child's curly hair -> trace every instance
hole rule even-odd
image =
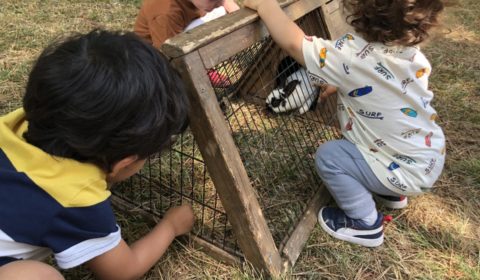
[[[350,14],[347,18],[350,24],[354,27],[355,31],[363,35],[366,40],[370,42],[381,42],[387,45],[394,45],[413,46],[425,40],[428,36],[428,32],[431,27],[437,25],[439,13],[444,9],[444,3],[440,0],[344,0],[345,5]]]

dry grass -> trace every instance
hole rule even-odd
[[[296,266],[281,279],[480,279],[480,85],[480,2],[476,0],[457,0],[459,4],[446,10],[443,30],[423,47],[433,66],[431,85],[436,94],[434,105],[440,115],[440,123],[447,134],[447,160],[445,171],[434,192],[421,197],[411,199],[409,207],[402,211],[385,211],[394,215],[394,221],[387,225],[385,245],[377,249],[367,249],[334,240],[317,228],[313,232]],[[0,112],[5,113],[21,105],[22,92],[31,63],[47,43],[58,36],[71,32],[85,32],[97,27],[105,27],[111,29],[131,29],[140,0],[88,0],[70,1],[66,0],[26,1],[2,0],[0,10]],[[240,267],[227,266],[188,246],[176,241],[166,254],[144,279],[262,279],[247,265]],[[148,231],[148,227],[140,218],[118,215],[125,237],[129,241],[133,241]],[[65,273],[67,279],[91,279],[91,274],[80,268]]]

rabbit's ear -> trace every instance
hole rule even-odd
[[[287,76],[283,73],[276,77],[276,88],[284,88],[286,83]]]
[[[300,82],[299,80],[292,80],[285,86],[283,90],[286,98],[291,95],[297,86],[298,84],[299,86]]]

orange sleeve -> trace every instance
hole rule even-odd
[[[151,20],[149,26],[152,42],[154,46],[158,48],[168,39],[183,31],[180,23],[179,23],[173,18],[167,15],[159,15]]]

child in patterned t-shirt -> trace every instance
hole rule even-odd
[[[374,199],[390,208],[399,209],[407,206],[406,196],[420,194],[431,189],[441,173],[445,158],[445,139],[441,128],[435,123],[436,113],[431,104],[433,94],[428,88],[428,79],[431,69],[430,64],[417,45],[428,37],[428,31],[436,24],[438,15],[443,9],[442,0],[382,0],[372,1],[344,0],[350,13],[349,22],[356,32],[346,34],[334,41],[308,36],[284,14],[275,0],[246,0],[244,4],[258,12],[276,42],[301,64],[306,67],[313,82],[336,86],[338,94],[338,116],[344,140],[330,141],[320,146],[315,157],[317,171],[340,208],[323,207],[317,216],[321,227],[329,234],[339,239],[369,247],[375,247],[383,244],[383,215],[377,211]]]

